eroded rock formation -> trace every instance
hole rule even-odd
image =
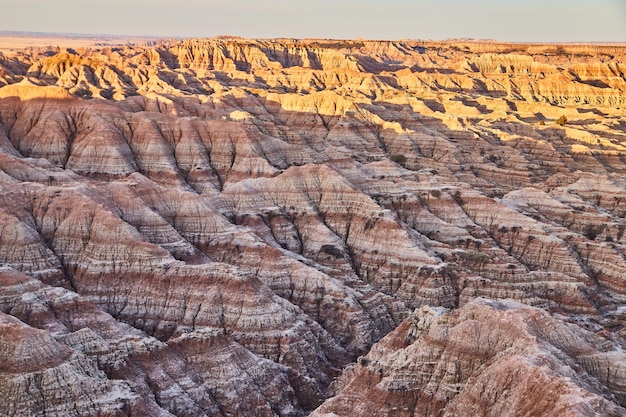
[[[370,353],[348,368],[337,384],[338,394],[315,411],[312,416],[345,415],[374,416],[384,415],[407,416],[492,416],[515,415],[622,416],[626,410],[616,405],[624,399],[623,377],[626,371],[623,355],[615,353],[615,347],[590,332],[551,316],[543,310],[509,301],[500,302],[476,299],[454,312],[446,312],[440,308],[424,307],[417,310],[395,330],[374,346]]]
[[[2,415],[306,415],[314,410],[316,415],[502,415],[624,415],[626,378],[624,371],[626,276],[626,143],[624,46],[520,45],[469,43],[209,39],[164,43],[156,46],[91,49],[32,49],[0,55],[0,324],[0,398],[9,398]]]

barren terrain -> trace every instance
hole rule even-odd
[[[626,115],[626,47],[618,45],[534,45],[473,42],[258,40],[222,38],[175,41],[146,45],[7,48],[0,54],[0,394],[0,415],[303,416],[626,416]]]
[[[0,52],[9,53],[28,48],[44,48],[48,47],[79,48],[116,47],[127,45],[146,45],[157,42],[159,38],[153,37],[143,37],[100,35],[62,34],[51,33],[0,31]]]

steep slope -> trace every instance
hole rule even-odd
[[[34,49],[0,54],[0,263],[0,355],[6,359],[0,371],[0,398],[12,398],[3,412],[10,415],[305,415],[311,412],[350,415],[376,410],[419,415],[527,415],[623,415],[626,277],[626,143],[624,47],[585,45],[517,45],[470,43],[210,39],[177,41],[154,46],[89,49]],[[524,398],[537,390],[530,377],[542,378],[552,397],[533,409]],[[468,319],[480,329],[498,329],[497,340],[466,337]],[[557,328],[561,337],[544,333]]]
[[[626,413],[624,408],[616,406],[615,402],[623,402],[625,387],[618,376],[624,374],[626,363],[623,356],[612,351],[615,347],[607,344],[595,335],[551,316],[542,310],[509,301],[499,302],[477,299],[452,313],[428,306],[418,310],[394,331],[377,344],[368,355],[360,358],[358,364],[352,365],[338,382],[339,393],[316,410],[311,416],[337,415],[452,416],[470,415],[491,416],[620,416]]]

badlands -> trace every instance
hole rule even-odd
[[[626,416],[626,88],[626,46],[413,41],[255,40],[225,38],[166,41],[142,46],[36,47],[3,50],[0,59],[0,416],[569,416]]]

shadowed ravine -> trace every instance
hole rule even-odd
[[[75,50],[34,49],[0,55],[0,223],[0,399],[0,415],[99,416],[378,415],[411,416],[626,416],[625,308],[626,296],[626,63],[626,48],[612,46],[342,41],[258,41],[211,39],[181,41],[156,46]]]

